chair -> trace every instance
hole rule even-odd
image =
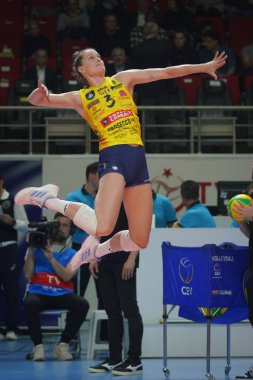
[[[198,91],[197,100],[197,105],[216,106],[224,106],[228,105],[228,106],[232,105],[232,101],[231,92],[228,86],[224,80],[215,80],[205,77]],[[205,110],[201,112],[201,115],[206,117],[229,116],[229,112],[221,109],[215,110]]]
[[[223,79],[226,84],[230,90],[232,102],[233,105],[240,105],[241,103],[241,97],[239,83],[239,79],[237,75],[231,75]]]
[[[100,340],[101,326],[102,321],[107,320],[108,320],[107,314],[106,314],[105,310],[93,310],[91,311],[90,320],[89,335],[88,339],[87,354],[87,359],[93,359],[95,355],[95,351],[98,350],[107,350],[109,349],[108,342],[102,341]],[[123,351],[123,357],[127,357],[128,343],[128,339],[127,341],[128,334],[124,334]],[[126,319],[124,319],[124,331],[127,331],[128,327],[128,324]]]
[[[61,72],[63,79],[71,79],[72,77],[72,57],[75,52],[87,48],[85,47],[89,47],[91,43],[89,39],[85,39],[83,40],[64,40],[62,41],[61,52],[61,60],[62,64],[61,65],[62,67]]]
[[[8,105],[13,106],[30,106],[27,100],[28,95],[37,87],[36,81],[32,80],[19,79],[14,81],[13,85],[10,88],[8,99]],[[28,112],[23,112],[20,110],[14,110],[16,111],[10,110],[12,111],[8,111],[8,122],[15,124],[27,124],[29,117]],[[28,134],[28,128],[24,128],[26,129]]]
[[[8,95],[10,86],[10,82],[8,78],[1,78],[0,81],[0,104],[3,105],[7,105],[8,103]]]
[[[202,83],[203,77],[199,75],[191,75],[189,76],[177,78],[177,80],[179,87],[183,88],[185,95],[186,101],[186,105],[196,105],[197,103],[197,96],[198,90],[200,87]]]
[[[21,76],[21,62],[20,58],[8,57],[3,57],[5,56],[1,57],[0,58],[0,71],[1,77],[3,77],[8,78],[11,85],[13,84],[15,80],[19,79]]]

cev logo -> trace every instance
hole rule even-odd
[[[180,260],[179,265],[179,275],[182,281],[187,284],[190,284],[193,278],[194,270],[194,268],[192,264],[188,258],[186,257],[184,257]]]
[[[188,258],[186,257],[184,257],[180,260],[179,265],[179,275],[181,280],[186,284],[190,284],[193,278],[194,270],[194,268],[192,264]],[[188,296],[192,295],[192,287],[188,286],[182,286],[181,288],[181,292],[184,296]]]

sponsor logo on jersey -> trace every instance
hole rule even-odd
[[[109,125],[117,120],[122,118],[126,118],[130,116],[133,116],[133,114],[131,110],[121,110],[123,111],[118,111],[113,113],[109,115],[103,119],[101,121],[102,126],[105,127]]]
[[[98,89],[97,91],[99,95],[106,95],[110,94],[110,89],[106,86],[103,87]]]
[[[128,95],[124,90],[120,90],[119,93],[120,96],[123,97],[127,97]]]
[[[95,100],[88,104],[87,108],[89,109],[93,107],[95,105],[101,102],[97,99],[95,99]]]
[[[94,98],[95,94],[96,93],[92,90],[93,91],[88,92],[85,96],[87,100],[90,100]]]
[[[120,84],[117,84],[113,86],[111,86],[111,90],[114,90],[122,87],[122,83],[118,83]]]

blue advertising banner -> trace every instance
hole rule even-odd
[[[247,318],[248,313],[245,297],[245,278],[248,266],[248,247],[240,247],[230,243],[224,243],[219,246],[212,244],[207,244],[200,247],[185,247],[173,246],[167,242],[163,242],[162,246],[163,264],[163,304],[180,305],[179,316],[199,322],[204,322],[207,314],[217,318],[216,323],[230,323]]]

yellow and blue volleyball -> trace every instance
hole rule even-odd
[[[248,206],[252,205],[250,201],[253,199],[248,195],[246,194],[238,194],[230,199],[227,206],[228,212],[232,219],[238,222],[243,222],[244,220],[239,216],[237,210],[234,208],[239,204],[238,201],[239,201],[243,203]]]

